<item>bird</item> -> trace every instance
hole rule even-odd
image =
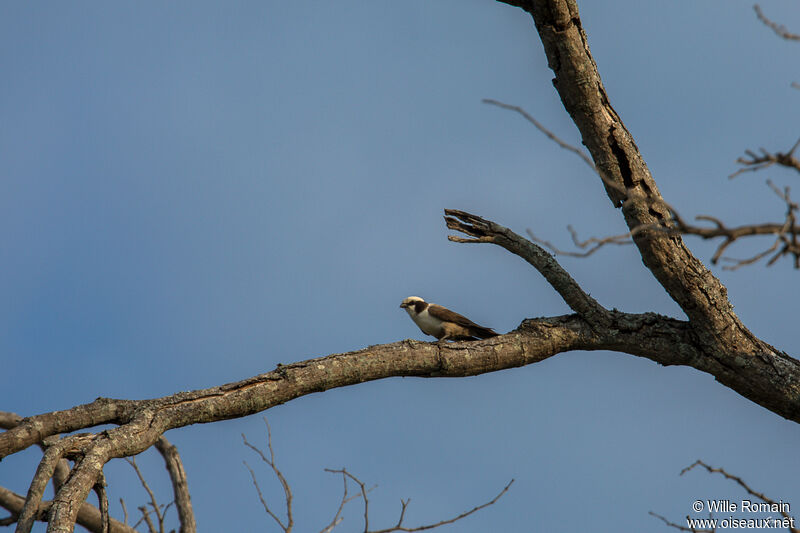
[[[411,296],[404,299],[400,305],[408,313],[411,318],[424,333],[436,337],[438,341],[453,340],[474,340],[490,338],[499,335],[491,329],[480,326],[463,316],[437,304],[425,302],[421,297]]]

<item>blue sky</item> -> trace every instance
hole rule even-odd
[[[548,141],[518,115],[480,103],[486,97],[522,106],[570,143],[580,139],[558,99],[531,19],[520,10],[489,1],[345,2],[4,3],[0,8],[0,261],[0,355],[3,365],[0,409],[31,415],[88,402],[99,396],[142,399],[239,380],[289,362],[409,338],[425,338],[397,305],[412,293],[447,306],[505,333],[526,317],[566,314],[568,308],[533,269],[500,248],[448,243],[441,210],[463,209],[568,246],[567,223],[586,236],[624,232],[623,222],[584,163]],[[518,481],[499,503],[449,530],[572,531],[578,525],[597,531],[667,530],[648,511],[681,520],[694,499],[742,498],[734,486],[699,472],[678,477],[679,470],[699,458],[738,474],[771,497],[798,504],[796,448],[800,429],[689,368],[664,368],[626,354],[575,352],[529,367],[458,380],[391,379],[305,397],[268,411],[278,460],[294,489],[299,532],[320,530],[338,506],[340,480],[322,469],[346,467],[377,488],[372,496],[373,522],[382,527],[395,522],[400,498],[410,498],[409,525],[447,518],[489,499],[513,477]],[[581,3],[583,24],[611,100],[635,138],[666,199],[685,215],[714,214],[733,224],[783,220],[783,205],[763,183],[768,176],[780,185],[797,183],[794,175],[780,169],[727,180],[744,148],[788,149],[797,140],[799,44],[781,41],[758,21],[749,2],[652,2],[618,1]],[[245,419],[175,430],[166,435],[183,453],[200,531],[271,530],[242,461],[257,467],[256,457],[240,443],[243,431],[254,444],[266,438],[259,415]],[[790,353],[798,353],[795,286],[799,275],[786,262],[729,272],[716,268],[741,318],[757,335]],[[560,259],[582,286],[607,307],[684,317],[642,265],[634,249],[607,249],[588,259]],[[107,465],[113,514],[120,519],[120,496],[132,511],[147,498],[126,463]],[[2,461],[1,484],[24,494],[41,452],[32,449]],[[767,15],[800,32],[796,3],[781,0],[762,5]],[[150,482],[168,502],[166,476],[154,451],[140,457]],[[260,481],[269,500],[280,504],[280,488],[262,467]],[[708,264],[715,246],[688,238],[689,247]],[[340,530],[358,530],[361,510],[353,504]],[[766,243],[745,244],[729,252],[742,258]]]

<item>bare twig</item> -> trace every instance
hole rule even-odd
[[[789,32],[787,28],[783,25],[781,25],[771,20],[764,15],[759,5],[755,3],[754,9],[759,20],[774,31],[780,37],[787,40],[800,40],[800,35]]]
[[[527,234],[532,241],[540,244],[551,251],[555,255],[562,255],[570,257],[587,257],[606,245],[610,244],[619,245],[628,245],[633,244],[632,238],[633,232],[627,232],[623,234],[600,238],[592,237],[586,240],[581,241],[573,227],[570,224],[567,228],[571,235],[574,244],[580,249],[587,250],[582,252],[573,252],[560,249],[548,241],[539,238],[534,235],[530,229],[525,230]]]
[[[758,155],[751,150],[745,150],[746,157],[740,157],[735,161],[743,167],[729,176],[731,179],[745,172],[755,172],[769,167],[775,164],[800,172],[800,161],[793,154],[800,144],[800,139],[797,141],[788,152],[781,152],[769,153],[765,148],[760,148],[761,155]]]
[[[778,197],[786,203],[786,218],[780,229],[773,228],[778,224],[772,225],[776,239],[768,249],[749,258],[740,260],[726,258],[726,260],[732,262],[733,266],[723,267],[730,270],[734,270],[742,266],[752,264],[775,252],[772,258],[767,261],[766,266],[772,266],[780,257],[792,255],[795,269],[800,269],[800,229],[797,225],[797,213],[800,209],[800,205],[792,200],[790,196],[790,189],[787,185],[781,192],[771,181],[767,180],[769,186]],[[732,240],[730,237],[726,245],[735,240],[735,236]],[[720,251],[715,257],[719,255]]]
[[[697,460],[695,463],[683,469],[680,473],[680,476],[692,470],[696,467],[702,467],[709,473],[719,473],[727,479],[735,482],[750,495],[773,507],[778,513],[786,519],[793,519],[785,510],[785,506],[780,505],[779,503],[761,493],[754,490],[739,477],[728,473],[724,469],[720,468],[712,467],[701,460]],[[788,529],[794,533],[798,533],[800,530],[794,527]]]
[[[683,531],[694,533],[716,533],[716,528],[708,529],[699,529],[691,527],[684,526],[670,521],[664,517],[651,511],[650,510],[649,514],[663,521],[667,526]],[[689,516],[686,516],[687,520],[689,519]],[[712,515],[709,515],[711,519]]]
[[[150,504],[158,522],[158,533],[164,533],[164,527],[165,515],[171,503],[165,507],[159,504],[154,493],[149,486],[135,461],[134,457],[124,459],[134,468],[142,486],[148,494],[150,499]],[[156,531],[149,516],[146,506],[140,506],[139,509],[143,514],[143,518],[152,531]]]
[[[342,513],[346,504],[355,499],[362,498],[364,506],[363,515],[364,525],[363,529],[364,533],[387,533],[395,531],[412,532],[421,531],[452,523],[468,516],[496,502],[511,486],[513,480],[492,500],[450,519],[414,528],[405,527],[403,523],[408,505],[411,500],[401,500],[401,511],[399,519],[396,525],[387,529],[371,530],[369,525],[370,521],[369,494],[375,487],[368,488],[365,483],[344,468],[339,469],[325,469],[326,472],[342,475],[343,484],[343,494],[333,519],[320,532],[329,533],[343,520]],[[293,499],[290,485],[276,465],[271,436],[271,431],[268,421],[264,418],[268,436],[268,455],[248,442],[244,433],[242,437],[245,445],[257,453],[260,457],[271,469],[280,482],[283,488],[287,509],[287,520],[286,525],[268,505],[257,481],[254,471],[246,462],[244,463],[250,474],[262,505],[267,513],[285,533],[290,533],[293,527],[292,506]],[[358,487],[358,492],[350,496],[348,481],[355,483]]]
[[[562,148],[572,152],[579,156],[593,171],[596,171],[596,167],[590,158],[580,149],[562,140],[522,108],[518,106],[508,104],[492,99],[485,98],[481,101],[486,104],[494,105],[502,108],[516,112],[525,118],[550,139],[558,144]]]
[[[715,223],[715,229],[688,224],[675,208],[658,196],[643,196],[638,189],[627,189],[603,175],[584,152],[560,139],[521,107],[485,98],[482,102],[517,112],[561,147],[577,155],[596,172],[606,186],[620,201],[623,208],[629,203],[641,201],[668,212],[669,216],[656,223],[639,225],[625,233],[599,238],[594,237],[584,240],[579,239],[577,232],[572,226],[568,226],[573,242],[580,251],[567,251],[559,248],[549,241],[539,238],[528,228],[527,233],[532,241],[543,246],[554,254],[575,257],[587,257],[607,245],[630,245],[638,235],[694,235],[706,239],[723,238],[711,260],[712,264],[717,264],[720,259],[733,263],[722,268],[732,270],[754,263],[776,251],[774,256],[766,263],[768,267],[785,255],[793,255],[795,268],[800,268],[800,248],[796,244],[800,230],[795,223],[795,214],[787,195],[785,199],[790,208],[784,223],[774,223],[728,227],[715,217],[699,214],[696,219]],[[730,176],[732,178],[743,172],[760,170],[774,164],[785,166],[800,171],[800,161],[792,155],[800,144],[800,139],[788,152],[771,154],[762,148],[760,157],[749,150],[745,152],[751,159],[739,158],[737,162],[746,166]],[[757,235],[776,235],[776,241],[766,250],[752,257],[742,260],[723,258],[722,254],[737,239]],[[456,242],[493,242],[484,235],[473,239],[466,240],[456,237],[449,238]]]
[[[795,268],[800,268],[800,227],[797,223],[798,204],[791,200],[789,187],[780,192],[769,179],[768,184],[786,204],[786,219],[781,223],[769,223],[728,227],[718,218],[706,215],[699,215],[694,218],[699,221],[706,221],[712,223],[714,227],[706,227],[690,224],[672,206],[668,206],[673,220],[673,227],[666,227],[660,224],[641,225],[628,232],[603,238],[590,238],[581,242],[572,226],[568,226],[573,242],[578,248],[586,251],[572,252],[560,249],[548,241],[536,237],[529,228],[527,232],[529,237],[555,254],[576,257],[587,257],[608,244],[620,245],[632,243],[632,238],[640,232],[660,232],[667,235],[693,235],[706,240],[717,238],[723,239],[711,259],[712,264],[716,264],[721,260],[731,263],[722,268],[726,270],[734,270],[746,265],[752,264],[769,255],[775,253],[767,263],[769,267],[783,256],[792,255]],[[722,255],[733,242],[743,237],[776,235],[776,240],[766,250],[746,259],[733,259]]]
[[[451,524],[469,516],[478,511],[494,504],[509,490],[515,479],[513,479],[491,500],[462,513],[455,517],[437,522],[416,527],[408,527],[403,525],[406,511],[411,500],[401,500],[401,512],[397,523],[393,526],[385,529],[373,530],[369,530],[369,504],[368,493],[372,490],[366,488],[366,484],[353,474],[343,468],[341,469],[325,469],[326,472],[341,474],[345,480],[350,479],[359,486],[360,494],[364,502],[364,533],[389,533],[397,531],[406,532],[414,532],[423,531],[436,528],[444,525]],[[322,531],[330,531],[330,525],[329,528]],[[340,509],[344,506],[341,504]],[[345,495],[347,490],[345,487]],[[339,514],[337,511],[337,518]]]
[[[735,482],[751,496],[770,506],[770,512],[780,514],[784,519],[784,523],[789,531],[793,533],[800,533],[800,531],[794,525],[794,518],[787,513],[788,505],[777,502],[761,493],[754,490],[739,477],[728,473],[724,469],[709,466],[701,460],[699,460],[680,471],[681,476],[697,467],[702,467],[709,473],[719,473],[727,479]],[[683,526],[670,521],[662,516],[651,511],[649,514],[661,520],[669,526],[682,531],[701,533],[714,533],[716,529],[712,522],[706,524],[713,527],[710,529],[700,529],[689,527],[689,516],[687,516],[687,526]],[[709,520],[713,520],[713,515],[709,514]]]
[[[344,468],[340,470],[336,470],[324,469],[328,472],[335,473],[339,473],[342,475],[343,485],[343,494],[338,508],[332,520],[326,527],[321,530],[321,533],[330,533],[343,519],[341,514],[346,504],[355,499],[361,497],[361,493],[357,493],[349,497],[348,482],[348,477],[345,473],[345,469]],[[366,491],[369,492],[373,489],[371,488]]]
[[[274,450],[272,444],[271,433],[271,429],[265,416],[263,419],[267,429],[269,458],[265,455],[263,451],[248,442],[245,435],[241,434],[245,445],[255,451],[260,457],[271,469],[281,484],[284,492],[287,514],[287,521],[285,525],[273,511],[268,506],[259,487],[254,472],[245,461],[245,466],[248,468],[262,504],[266,511],[286,533],[290,533],[294,524],[292,509],[293,497],[290,485],[275,464]]]
[[[136,527],[143,521],[145,522],[148,528],[149,533],[163,533],[163,531],[157,530],[151,518],[148,510],[146,505],[138,506],[138,510],[142,513],[142,519],[133,526]]]
[[[451,524],[464,518],[478,511],[494,504],[508,491],[515,480],[513,478],[492,500],[477,506],[468,511],[464,512],[453,518],[413,528],[401,527],[406,508],[410,500],[404,501],[401,513],[397,526],[390,528],[373,532],[371,533],[387,533],[395,531],[412,532],[422,531],[435,528],[444,525]]]

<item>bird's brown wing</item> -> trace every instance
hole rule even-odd
[[[429,304],[428,309],[428,313],[433,317],[445,321],[454,323],[464,327],[470,329],[473,335],[483,338],[498,336],[492,329],[481,326],[475,323],[469,319],[442,306],[435,304]]]

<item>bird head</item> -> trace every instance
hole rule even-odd
[[[406,309],[410,314],[414,309],[416,304],[420,302],[424,303],[424,300],[422,298],[415,296],[411,296],[404,299],[400,305],[400,308]]]

